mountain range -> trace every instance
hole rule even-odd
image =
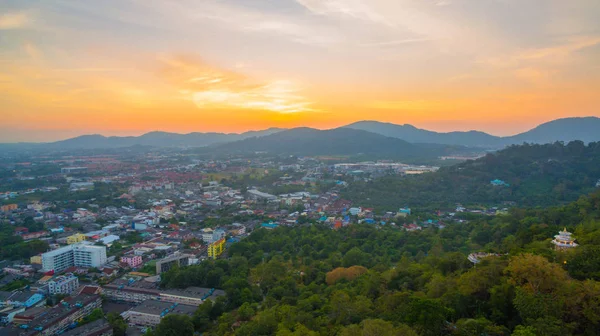
[[[303,155],[307,156],[316,155],[342,155],[363,156],[385,158],[401,158],[405,159],[416,158],[428,158],[470,151],[467,147],[432,144],[414,144],[397,138],[389,137],[366,131],[347,128],[340,128],[328,130],[320,130],[309,128],[296,128],[260,137],[255,137],[233,142],[212,146],[205,150],[223,153],[266,152],[277,154]]]
[[[600,141],[600,118],[594,117],[585,117],[581,118],[567,118],[554,120],[540,125],[529,131],[512,136],[502,137],[495,136],[479,131],[456,132],[440,133],[417,128],[409,124],[399,125],[374,121],[362,121],[345,126],[347,128],[363,130],[391,137],[398,138],[413,143],[430,143],[476,147],[500,148],[509,145],[526,143],[536,143],[540,144],[561,141],[567,142],[575,140],[580,140],[584,142],[591,142]]]
[[[185,134],[162,132],[152,132],[139,136],[118,136],[86,135],[50,143],[34,143],[0,144],[0,149],[24,149],[37,148],[62,150],[63,149],[83,149],[116,148],[136,146],[171,147],[197,147],[214,146],[233,151],[246,149],[251,150],[282,151],[289,150],[299,153],[305,152],[304,148],[314,148],[316,153],[333,154],[331,150],[335,149],[336,154],[343,154],[353,147],[355,152],[372,152],[380,147],[384,148],[396,146],[402,147],[407,154],[411,144],[433,144],[498,149],[512,144],[531,143],[551,143],[557,141],[567,142],[577,140],[586,142],[600,141],[600,118],[592,117],[559,119],[542,124],[531,130],[514,136],[500,137],[477,131],[441,133],[418,128],[408,124],[400,125],[375,121],[361,121],[335,129],[321,131],[308,128],[285,129],[275,128],[238,134],[232,133],[203,133],[197,132]],[[363,132],[353,133],[347,130],[358,130]],[[261,142],[261,137],[267,137],[266,142]],[[329,153],[324,153],[325,149],[329,149]],[[281,142],[293,142],[286,144]]]

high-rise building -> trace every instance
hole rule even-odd
[[[60,272],[71,266],[88,267],[99,267],[105,264],[107,260],[106,251],[106,247],[87,244],[85,243],[79,243],[70,245],[42,254],[42,269],[47,272],[50,271]]]

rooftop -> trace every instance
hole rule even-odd
[[[166,302],[154,300],[145,300],[139,305],[135,307],[130,310],[132,312],[136,312],[145,314],[156,315],[165,315],[170,313],[179,314],[191,315],[195,312],[197,308],[196,306],[192,306]]]
[[[103,319],[100,319],[87,324],[80,327],[75,328],[62,334],[62,336],[77,336],[81,335],[92,336],[100,335],[105,332],[112,329],[107,320]]]

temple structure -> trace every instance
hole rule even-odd
[[[568,232],[564,227],[563,231],[559,231],[559,234],[554,236],[555,237],[552,241],[552,242],[557,250],[564,250],[577,247],[578,245],[579,244],[575,243],[575,239],[572,237],[572,233]]]

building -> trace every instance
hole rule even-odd
[[[78,243],[86,240],[86,235],[85,235],[81,233],[77,233],[75,234],[70,236],[66,238],[66,241],[69,245]]]
[[[225,238],[221,238],[221,239],[212,243],[208,246],[208,257],[211,258],[215,259],[224,252]]]
[[[113,329],[106,319],[100,319],[79,327],[70,330],[60,335],[63,336],[78,336],[82,335],[89,336],[113,336]]]
[[[31,336],[36,335],[47,336],[60,334],[66,330],[76,325],[75,322],[90,314],[95,308],[101,308],[102,303],[100,295],[91,295],[81,294],[74,297],[69,297],[60,302],[61,303],[39,315],[27,324],[21,324],[18,328],[25,331],[24,335]]]
[[[476,265],[480,263],[482,259],[488,258],[491,257],[498,257],[502,255],[498,254],[482,252],[475,252],[477,253],[472,253],[468,255],[468,260],[474,264]]]
[[[48,290],[49,294],[71,294],[77,290],[79,286],[79,279],[75,275],[71,274],[67,274],[65,275],[59,276],[49,281],[48,282]]]
[[[6,212],[13,211],[18,209],[18,205],[16,204],[6,204],[8,205],[4,205],[0,206],[0,212]],[[600,181],[599,182],[600,184]]]
[[[36,239],[38,239],[42,237],[49,236],[49,233],[46,231],[37,231],[39,232],[35,232],[25,233],[21,235],[22,239],[25,241]]]
[[[213,230],[209,228],[206,228],[202,230],[202,240],[207,244],[211,244],[213,241],[213,236],[214,232]]]
[[[497,179],[490,181],[490,185],[491,184],[494,186],[504,186],[509,187],[510,185],[504,181],[502,180]]]
[[[160,274],[163,272],[165,272],[174,267],[182,267],[190,265],[190,259],[191,255],[185,254],[175,254],[158,261],[156,264],[156,274]]]
[[[158,300],[160,296],[160,292],[156,289],[142,288],[133,287],[125,285],[112,284],[108,284],[103,287],[102,294],[108,299],[114,301],[121,302],[140,303],[144,301],[152,299],[154,300]]]
[[[42,269],[46,272],[51,271],[60,272],[71,266],[85,267],[87,268],[103,266],[107,261],[106,250],[106,246],[99,246],[81,243],[70,245],[42,254]]]
[[[572,236],[572,233],[568,232],[564,227],[563,231],[559,231],[559,234],[554,236],[555,237],[551,242],[555,245],[555,249],[560,250],[565,250],[573,248],[579,246],[576,242],[575,244],[575,240]]]
[[[258,190],[254,189],[251,189],[247,191],[247,192],[250,198],[257,200],[276,200],[277,198],[277,196],[262,192]]]
[[[161,301],[189,305],[197,306],[203,303],[206,299],[210,299],[214,302],[218,296],[225,295],[225,292],[221,290],[217,290],[213,288],[190,287],[183,289],[173,289],[167,290],[160,292],[159,298]]]
[[[10,306],[15,307],[22,307],[29,308],[37,305],[43,303],[44,296],[41,294],[28,291],[14,291],[12,292],[0,291],[0,307],[6,307]]]
[[[153,327],[159,324],[162,318],[170,314],[175,314],[192,316],[196,310],[197,306],[186,305],[155,300],[147,300],[126,312],[130,324],[138,326]]]
[[[409,208],[400,208],[397,214],[400,217],[406,217],[410,215],[411,215],[411,209]]]
[[[88,168],[86,167],[65,167],[60,169],[62,174],[81,173],[86,172]]]
[[[42,264],[42,260],[41,255],[36,255],[38,256],[34,256],[30,257],[30,263],[33,264]]]
[[[0,324],[8,324],[13,322],[14,318],[17,314],[23,313],[25,311],[25,307],[7,307],[3,309],[0,309]]]
[[[121,257],[120,262],[122,263],[126,263],[129,267],[134,268],[136,268],[142,265],[143,264],[143,260],[141,256],[131,255],[127,256],[125,256]]]
[[[353,207],[348,210],[349,214],[355,216],[359,215],[362,211],[363,210],[359,207]]]

